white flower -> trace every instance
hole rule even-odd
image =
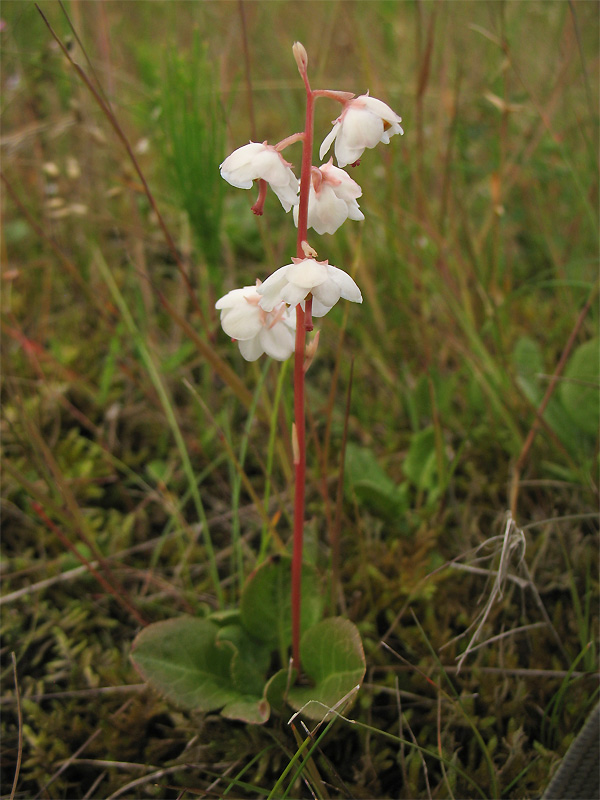
[[[254,361],[264,353],[279,361],[285,360],[294,352],[295,342],[295,318],[281,301],[273,306],[268,312],[259,306],[260,296],[255,285],[233,290],[218,300],[215,306],[221,313],[221,324],[225,333],[237,341],[243,358],[248,361]]]
[[[261,284],[256,290],[261,297],[260,306],[268,312],[276,308],[278,303],[283,301],[294,307],[304,301],[310,292],[313,296],[312,315],[316,317],[324,316],[337,302],[342,297],[353,302],[362,303],[362,296],[358,287],[354,281],[348,274],[325,261],[320,262],[310,258],[302,259],[292,258],[292,264],[281,267]]]
[[[291,166],[274,147],[264,143],[251,142],[237,149],[224,160],[220,167],[221,176],[229,183],[237,188],[250,189],[254,180],[262,179],[269,183],[271,187],[278,197],[286,213],[293,206],[298,203],[298,180],[290,168]]]
[[[322,143],[320,150],[320,158],[325,157],[335,139],[335,156],[340,167],[355,163],[359,159],[366,148],[373,148],[380,142],[389,143],[390,137],[398,133],[403,134],[403,130],[400,126],[401,118],[386,104],[379,100],[371,97],[367,93],[349,101],[345,106],[340,116],[334,121],[332,130]]]
[[[363,220],[364,216],[358,206],[357,199],[362,193],[360,186],[344,171],[332,165],[332,159],[327,163],[319,168],[313,167],[311,171],[311,182],[308,205],[308,227],[313,229],[319,234],[327,233],[332,234],[349,218],[353,220]],[[294,223],[298,226],[298,205],[293,209]]]

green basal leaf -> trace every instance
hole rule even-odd
[[[264,699],[252,697],[242,698],[229,704],[222,709],[221,715],[227,719],[238,720],[251,724],[263,724],[269,719],[270,713],[270,707],[268,702]]]
[[[599,379],[600,367],[600,338],[595,338],[579,346],[572,355],[565,370],[559,389],[559,395],[565,410],[572,421],[579,429],[594,436],[598,435],[598,426],[600,415],[600,383]]]
[[[573,456],[581,456],[581,447],[585,447],[585,437],[582,433],[594,414],[594,398],[596,402],[594,424],[597,430],[598,410],[597,390],[598,380],[598,367],[592,363],[591,369],[596,369],[595,376],[591,378],[588,365],[588,356],[592,357],[591,353],[584,351],[582,356],[575,359],[578,349],[569,363],[565,376],[572,380],[561,383],[560,394],[551,397],[544,412],[544,419]],[[517,370],[517,381],[526,396],[535,407],[539,406],[546,392],[547,384],[541,350],[535,341],[529,337],[522,337],[516,344],[513,354],[513,362]],[[583,390],[592,387],[594,379],[596,383],[596,398],[592,397],[593,387],[589,396]],[[567,402],[562,394],[564,384],[566,388]],[[569,369],[574,373],[569,375]]]
[[[348,620],[340,617],[333,617],[318,623],[305,632],[301,641],[301,655],[303,671],[315,683],[312,687],[293,686],[289,690],[287,700],[294,709],[299,710],[308,718],[321,720],[328,715],[328,709],[335,707],[347,696],[349,702],[355,688],[361,684],[366,670],[366,663],[360,635],[355,625]],[[348,704],[344,703],[336,709],[343,713]]]
[[[207,620],[188,617],[182,617],[152,624],[143,629],[134,640],[131,657],[135,667],[145,680],[158,692],[182,707],[202,711],[214,711],[241,698],[233,684],[230,672],[234,648],[217,644],[218,627]]]
[[[216,641],[226,643],[232,647],[234,651],[231,666],[231,676],[234,687],[243,694],[261,697],[263,693],[268,669],[270,664],[271,656],[270,648],[250,635],[245,628],[238,624],[233,624],[220,629]]]
[[[280,712],[287,708],[286,700],[289,689],[294,683],[297,677],[297,671],[286,668],[280,670],[273,675],[266,684],[264,688],[264,697],[273,709]]]
[[[437,485],[437,472],[435,442],[435,432],[432,426],[412,435],[409,451],[403,464],[404,475],[419,489],[432,491]]]
[[[544,365],[540,347],[535,340],[530,337],[523,336],[516,342],[512,359],[519,375],[529,378],[533,378],[538,375],[544,372]]]
[[[208,616],[209,620],[215,623],[220,627],[227,625],[236,624],[240,622],[241,617],[239,609],[235,608],[229,609],[219,610],[212,613]]]
[[[390,520],[397,519],[407,508],[405,497],[399,488],[383,469],[374,453],[370,450],[352,443],[348,443],[346,451],[345,460],[345,480],[347,489],[356,496],[357,500],[378,517]]]
[[[287,557],[274,557],[263,564],[250,575],[242,593],[240,608],[242,624],[253,637],[281,653],[286,652],[291,643],[291,600],[290,596],[291,570],[291,560]],[[301,630],[305,631],[320,619],[323,607],[323,599],[316,570],[307,564],[302,567],[302,578],[301,595],[302,601]]]

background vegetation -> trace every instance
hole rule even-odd
[[[234,190],[219,179],[218,166],[228,152],[251,139],[274,142],[302,127],[303,90],[290,49],[296,38],[308,49],[313,87],[370,92],[403,115],[405,136],[366,154],[353,175],[362,185],[365,222],[310,241],[323,258],[354,273],[366,299],[362,307],[337,308],[322,321],[320,350],[309,374],[308,558],[321,572],[330,613],[344,613],[360,627],[367,657],[367,678],[349,719],[336,720],[298,778],[283,781],[275,797],[538,797],[596,700],[598,615],[597,434],[598,6],[587,2],[183,2],[64,3],[39,3],[64,47],[64,53],[32,3],[2,2],[3,293],[2,794],[8,796],[18,771],[17,798],[267,797],[299,747],[286,717],[257,728],[178,711],[142,686],[128,659],[131,641],[143,623],[235,605],[244,579],[262,558],[287,549],[291,530],[291,372],[277,363],[246,364],[222,333],[213,306],[218,295],[284,265],[294,251],[294,230],[272,194],[262,220],[252,217],[253,192]],[[325,135],[337,110],[324,101],[317,105],[316,139]],[[332,584],[332,544],[339,535],[341,592]]]

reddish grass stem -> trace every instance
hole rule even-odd
[[[301,586],[305,501],[306,458],[305,445],[305,375],[304,366],[307,323],[312,327],[312,317],[310,309],[312,297],[306,299],[306,312],[300,304],[296,308],[296,332],[294,364],[294,413],[295,421],[293,441],[295,478],[293,549],[291,583],[292,643],[293,667],[300,669]],[[314,96],[308,80],[306,52],[302,46],[297,43],[294,47],[294,53],[306,90],[306,112],[302,156],[298,221],[297,247],[296,254],[298,258],[305,258],[303,245],[307,237],[307,222],[309,189],[311,180],[314,116]]]

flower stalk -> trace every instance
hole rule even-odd
[[[292,642],[292,666],[300,671],[301,587],[305,506],[306,461],[305,434],[305,373],[304,366],[306,343],[306,330],[312,330],[312,316],[311,311],[312,299],[309,295],[305,302],[305,310],[300,303],[296,307],[296,338],[294,360],[294,408],[295,428],[294,469],[295,473],[293,546],[291,586]],[[306,110],[302,152],[296,257],[305,258],[303,243],[307,241],[308,206],[311,178],[314,124],[314,95],[311,89],[307,72],[308,59],[301,43],[295,43],[293,50],[306,91]]]

